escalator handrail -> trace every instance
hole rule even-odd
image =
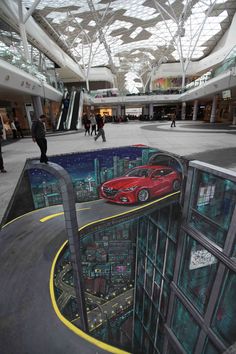
[[[68,111],[67,117],[65,123],[66,123],[65,126],[66,129],[69,130],[71,125],[72,116],[74,104],[75,94],[76,94],[76,90],[73,90],[71,93],[71,95]]]

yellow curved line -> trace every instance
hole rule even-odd
[[[53,261],[51,269],[50,276],[49,286],[52,305],[58,317],[63,323],[66,326],[72,331],[84,339],[98,347],[108,351],[114,354],[130,354],[130,353],[117,348],[98,340],[91,336],[87,334],[74,325],[63,316],[60,311],[58,307],[55,299],[54,284],[54,276],[55,266],[60,254],[69,241],[67,239],[63,244],[58,251]],[[178,191],[168,195],[146,204],[131,210],[126,211],[122,213],[110,216],[87,224],[78,229],[79,231],[85,228],[90,225],[97,223],[130,213],[139,210],[156,203],[169,197],[181,193]]]
[[[64,212],[60,212],[58,213],[52,214],[45,217],[41,219],[40,218],[40,222],[42,222],[42,223],[47,221],[56,217],[64,214]]]
[[[67,320],[61,313],[59,309],[55,300],[54,285],[53,283],[54,277],[55,266],[58,258],[61,252],[68,242],[69,241],[65,241],[63,245],[61,246],[54,259],[53,262],[50,274],[50,280],[49,285],[52,304],[55,311],[58,317],[69,329],[82,338],[87,341],[102,349],[109,351],[110,353],[119,354],[131,354],[127,352],[114,347],[110,345],[100,341],[89,335],[84,332]]]
[[[42,218],[41,220],[40,218],[40,222],[45,222],[56,217],[64,214],[64,210],[63,212],[61,212],[53,214],[47,216]],[[92,208],[82,208],[80,209],[76,209],[76,213],[77,211],[88,210]]]
[[[23,218],[25,216],[32,214],[36,212],[38,212],[45,209],[51,208],[53,206],[47,206],[49,207],[39,208],[41,209],[36,209],[34,210],[21,215],[13,219],[2,226],[2,229],[9,225],[10,224],[18,220],[19,219]]]

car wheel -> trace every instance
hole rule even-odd
[[[143,189],[139,191],[137,197],[138,201],[141,202],[145,202],[149,200],[149,191],[147,189]]]
[[[173,191],[178,191],[180,188],[180,181],[178,180],[174,180],[172,187],[173,185]]]

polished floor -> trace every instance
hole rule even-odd
[[[114,124],[109,123],[105,125],[105,130],[107,142],[103,142],[101,138],[96,141],[90,136],[85,136],[82,131],[74,132],[70,132],[63,134],[48,134],[48,155],[61,154],[67,153],[100,149],[107,147],[115,147],[132,145],[137,144],[143,144],[193,159],[199,160],[236,171],[236,126],[231,126],[223,124],[211,124],[202,122],[182,121],[178,121],[175,128],[170,128],[170,122],[149,122],[131,121],[127,123]],[[39,156],[39,150],[37,145],[29,138],[24,138],[3,146],[3,156],[5,167],[8,173],[4,174],[0,174],[0,219],[1,221],[12,196],[26,159]]]

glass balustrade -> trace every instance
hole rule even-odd
[[[8,25],[2,22],[0,25],[0,59],[1,59],[20,69],[33,76],[43,83],[46,83],[53,87],[62,92],[64,88],[62,83],[57,81],[59,81],[57,75],[55,71],[55,64],[41,52],[35,47],[29,43],[28,46],[28,52],[31,59],[27,60],[24,54],[24,49],[19,34],[12,28]]]
[[[222,63],[218,65],[210,71],[206,73],[197,79],[191,82],[185,86],[185,90],[189,90],[202,85],[206,82],[213,78],[214,78],[227,71],[231,69],[236,67],[236,48],[235,46],[232,50]]]

